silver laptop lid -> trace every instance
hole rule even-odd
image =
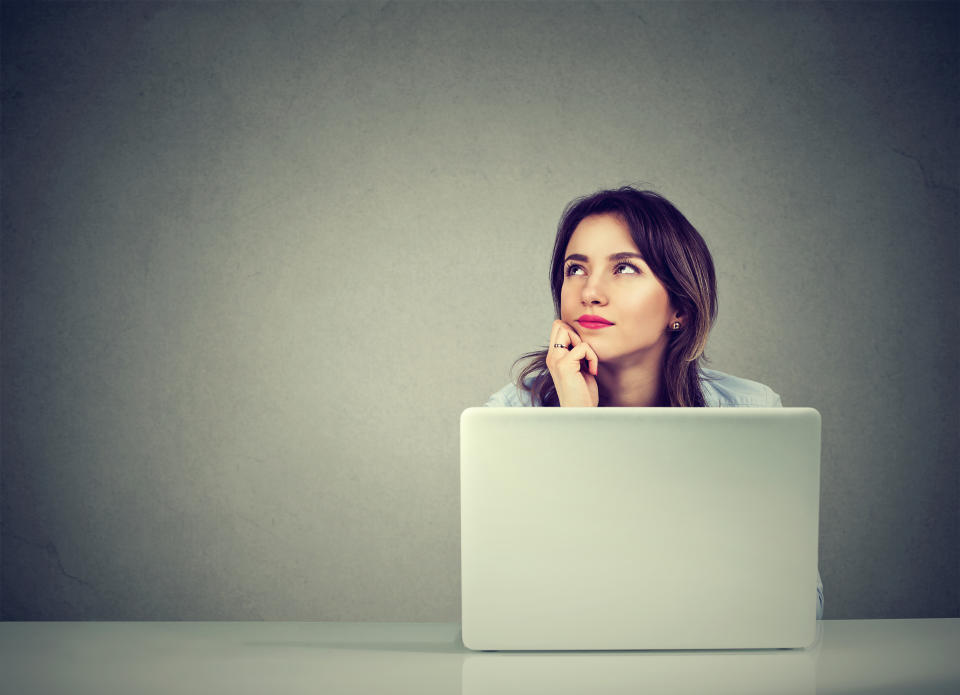
[[[488,650],[565,649],[703,649],[805,647],[815,639],[819,498],[820,414],[808,408],[471,408],[461,415],[461,549],[463,641],[468,648]]]

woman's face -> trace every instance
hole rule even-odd
[[[564,279],[561,291],[561,319],[570,325],[593,348],[601,362],[633,357],[641,358],[664,352],[668,341],[668,331],[676,313],[665,288],[642,259],[626,225],[613,214],[599,214],[586,217],[579,223],[569,241],[564,256]],[[598,317],[603,320],[591,322],[588,317]]]

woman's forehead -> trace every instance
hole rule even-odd
[[[565,256],[573,253],[589,256],[597,255],[604,257],[613,254],[624,252],[640,253],[631,235],[629,228],[620,218],[612,214],[601,214],[586,217],[578,224],[570,238],[567,245]]]

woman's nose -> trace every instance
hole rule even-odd
[[[605,304],[607,299],[598,279],[594,276],[588,280],[583,289],[582,296],[582,303],[592,305]]]

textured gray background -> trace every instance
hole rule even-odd
[[[454,621],[459,618],[458,416],[508,381],[513,358],[546,342],[552,316],[546,274],[556,220],[568,200],[602,187],[641,182],[669,196],[705,235],[719,268],[720,318],[708,350],[715,368],[769,383],[789,405],[815,406],[823,415],[821,562],[828,618],[960,616],[958,533],[958,10],[956,4],[289,4],[3,4],[2,334],[2,615],[8,619],[284,619]]]

